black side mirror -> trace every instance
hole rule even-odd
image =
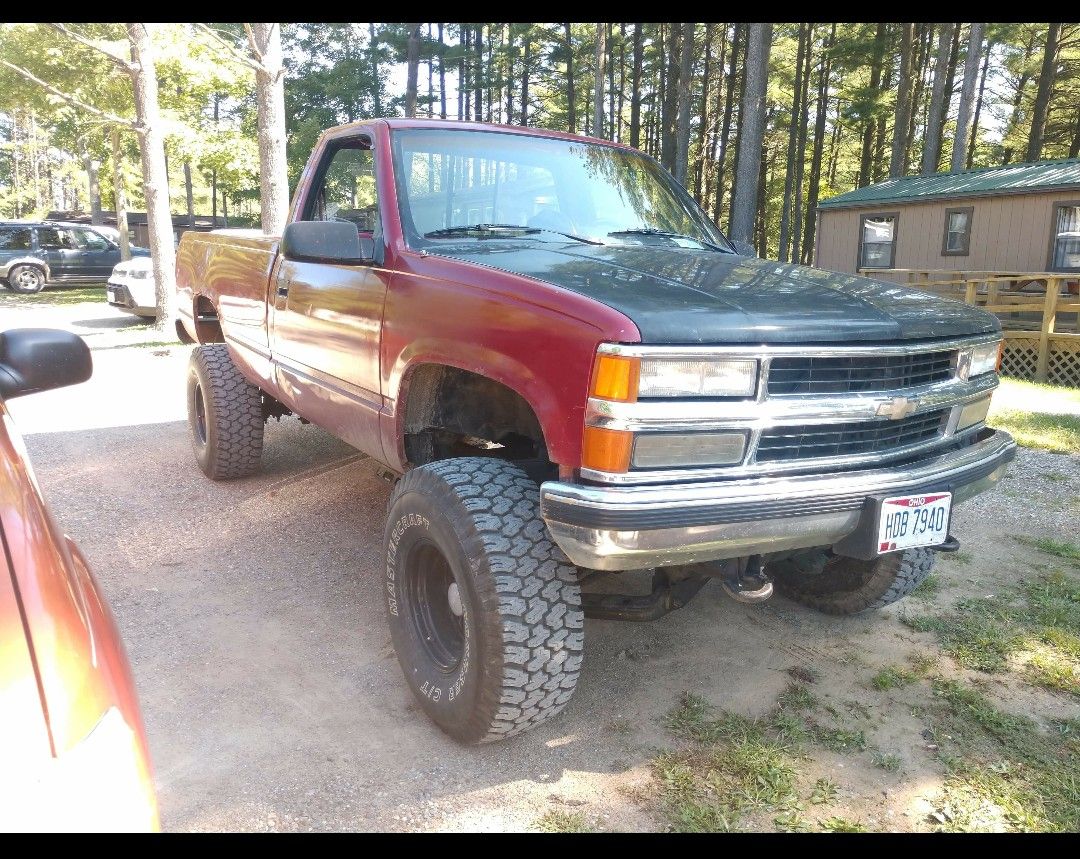
[[[92,373],[92,360],[90,351],[80,336],[63,330],[40,328],[10,330],[0,333],[0,398],[6,399],[80,383],[89,379]]]
[[[339,221],[297,221],[286,226],[281,241],[281,253],[287,259],[296,261],[317,262],[335,264],[363,264],[372,262],[374,255],[374,241],[369,237],[359,235],[356,225],[349,222]]]

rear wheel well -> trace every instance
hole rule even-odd
[[[224,342],[217,310],[210,298],[204,295],[196,295],[193,307],[193,315],[196,340],[200,343]]]
[[[447,366],[428,364],[417,368],[410,376],[406,390],[404,425],[404,453],[409,466],[418,466],[439,460],[462,456],[489,456],[515,462],[538,482],[556,476],[557,468],[549,459],[541,425],[529,403],[513,389],[479,374]]]

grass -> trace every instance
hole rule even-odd
[[[1048,554],[1067,560],[1080,561],[1080,545],[1065,541],[1060,541],[1050,538],[1040,537],[1036,538],[1022,537],[1015,538],[1023,544],[1028,545]]]
[[[889,666],[881,670],[871,678],[871,686],[879,691],[883,691],[904,686],[918,679],[917,675],[905,669]]]
[[[1029,680],[1036,685],[1080,697],[1080,584],[1059,571],[1025,583],[1016,597],[971,598],[959,602],[955,609],[940,616],[901,616],[902,621],[915,630],[935,633],[946,653],[964,667],[988,673],[1003,672],[1014,664],[1022,666]]]
[[[553,810],[546,813],[534,822],[534,827],[540,831],[551,833],[591,833],[596,831],[587,821],[583,814],[579,812],[568,812]]]
[[[898,755],[889,753],[875,752],[872,756],[872,763],[876,766],[888,772],[895,773],[899,771],[902,763],[901,759]]]
[[[837,833],[859,833],[867,831],[865,827],[857,821],[850,821],[844,818],[834,816],[822,821],[820,825],[823,831]]]
[[[795,745],[767,719],[754,720],[724,712],[715,713],[701,697],[686,692],[665,719],[666,726],[681,739],[690,741],[691,745],[679,751],[664,751],[653,760],[653,771],[659,783],[662,806],[673,828],[683,832],[715,832],[735,830],[744,815],[756,811],[774,812],[777,829],[805,829],[798,795]],[[798,692],[788,700],[802,697]]]
[[[1021,446],[1042,449],[1059,453],[1070,453],[1080,449],[1080,389],[1049,385],[1004,378],[992,402],[988,423],[1010,432]]]
[[[941,589],[941,578],[936,574],[932,573],[925,579],[911,592],[910,596],[916,599],[926,601],[934,599],[939,593]]]
[[[938,705],[933,733],[950,747],[941,755],[948,772],[933,818],[941,829],[962,830],[1076,831],[1080,824],[1080,744],[1062,742],[1062,729],[1050,734],[1029,718],[1000,711],[981,692],[954,681],[937,679],[933,685]],[[1079,726],[1062,721],[1066,732]]]
[[[12,303],[62,305],[70,305],[93,302],[104,302],[106,295],[104,284],[97,286],[89,286],[73,288],[55,287],[48,287],[40,292],[29,294],[19,294],[0,287],[0,297],[7,299]]]
[[[823,777],[818,779],[815,783],[813,790],[809,798],[810,802],[815,805],[828,805],[835,801],[838,795],[838,787],[835,782]]]

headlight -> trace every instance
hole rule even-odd
[[[717,433],[698,433],[653,433],[636,436],[633,447],[632,464],[634,468],[659,468],[690,467],[737,464],[742,461],[746,440],[745,434],[737,432]]]
[[[745,397],[753,395],[756,386],[757,364],[756,360],[690,360],[644,359],[641,363],[638,396],[643,398],[658,397],[722,397],[726,396]]]
[[[974,377],[994,371],[999,367],[1001,350],[1003,345],[1003,340],[974,347],[971,351],[968,378]]]

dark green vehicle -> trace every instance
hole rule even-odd
[[[37,293],[50,283],[79,283],[104,281],[120,259],[119,245],[110,237],[86,225],[57,222],[0,221],[0,280],[10,289],[19,293]],[[147,256],[150,252],[144,248],[132,247],[132,256]]]

